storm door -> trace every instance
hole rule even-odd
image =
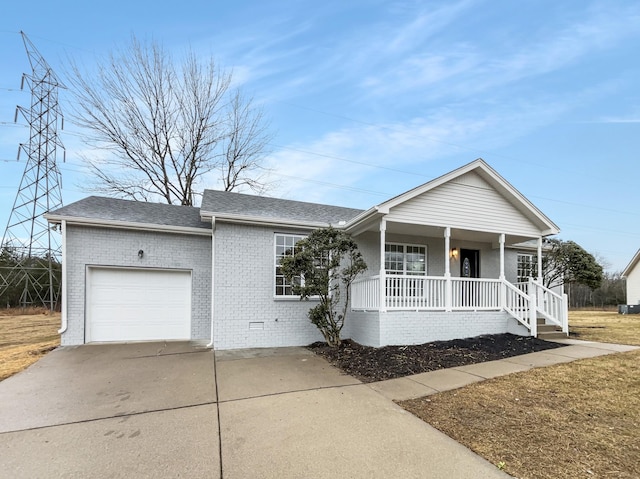
[[[460,249],[460,276],[468,278],[480,278],[479,263],[479,250]]]
[[[460,249],[460,277],[465,278],[479,278],[480,274],[479,261],[480,250]],[[475,305],[479,286],[476,282],[470,281],[466,281],[461,284],[461,305],[467,307],[472,307]]]

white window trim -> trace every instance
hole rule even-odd
[[[417,276],[428,276],[428,248],[426,244],[403,243],[399,242],[387,241],[385,244],[385,264],[386,262],[386,245],[403,246],[403,271],[402,275],[408,275],[407,268],[407,262],[406,258],[407,256],[406,247],[417,247],[424,248],[425,254],[425,267],[424,272],[413,273],[412,275]],[[385,274],[396,274],[390,272],[391,270],[386,269],[386,263],[384,266]]]
[[[273,268],[272,272],[273,284],[273,289],[272,291],[274,300],[299,300],[299,295],[292,294],[290,295],[277,295],[276,273],[278,265],[277,264],[277,245],[278,247],[277,238],[279,236],[288,236],[300,238],[297,241],[307,238],[309,234],[302,233],[274,232],[273,251],[273,262],[272,264]]]

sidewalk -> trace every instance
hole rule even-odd
[[[536,352],[499,360],[428,372],[401,378],[371,383],[367,385],[388,399],[400,401],[424,396],[459,388],[469,384],[504,375],[540,367],[544,367],[576,360],[635,350],[640,347],[608,343],[604,343],[567,339],[551,341],[568,345],[566,347]]]

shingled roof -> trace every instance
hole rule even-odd
[[[50,220],[61,218],[67,219],[104,220],[111,222],[131,223],[180,227],[210,229],[212,224],[201,221],[200,209],[195,207],[143,202],[95,196],[91,196],[46,214]]]
[[[313,224],[331,224],[336,225],[342,221],[348,221],[364,211],[363,210],[343,207],[297,201],[214,190],[205,190],[201,207],[201,214],[219,217],[243,217],[249,219],[258,219],[266,221],[290,221]]]

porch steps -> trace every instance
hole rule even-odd
[[[560,339],[568,337],[562,330],[560,326],[555,325],[545,324],[545,318],[537,318],[537,338],[542,340],[555,339]]]

